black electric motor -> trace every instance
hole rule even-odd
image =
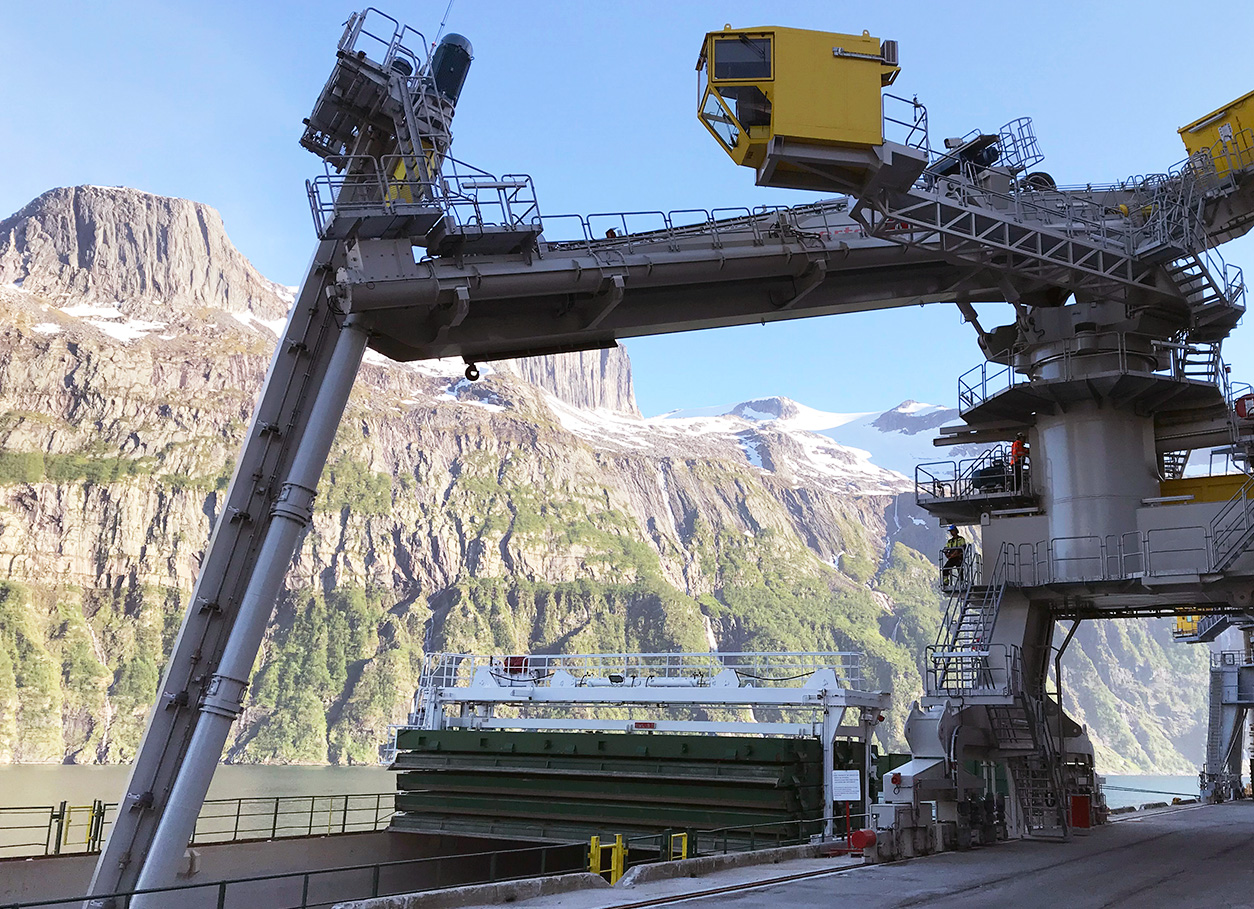
[[[458,34],[450,33],[444,37],[434,52],[431,67],[435,86],[441,95],[452,103],[456,104],[463,86],[472,58],[472,47],[468,39]]]

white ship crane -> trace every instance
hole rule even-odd
[[[1254,587],[1254,483],[1244,481],[1217,502],[1215,485],[1178,495],[1163,493],[1190,449],[1229,444],[1248,466],[1249,425],[1236,418],[1218,346],[1245,311],[1240,272],[1219,261],[1215,246],[1250,229],[1254,213],[1251,95],[1184,128],[1188,159],[1168,172],[1109,186],[1060,189],[1046,172],[1028,119],[932,145],[924,106],[883,93],[898,73],[897,44],[870,36],[765,28],[711,32],[701,43],[699,118],[734,161],[754,169],[758,184],[839,193],[829,201],[789,208],[658,214],[654,230],[595,232],[589,220],[543,218],[529,176],[487,174],[449,155],[454,110],[472,55],[468,40],[449,34],[429,55],[427,38],[373,9],[351,17],[301,143],[326,163],[326,174],[307,184],[319,241],[275,355],[112,831],[92,883],[98,896],[171,884],[244,692],[272,608],[311,513],[316,486],[366,347],[397,360],[462,356],[470,379],[489,360],[604,347],[633,336],[933,303],[953,303],[1010,302],[1018,315],[1013,324],[977,330],[986,362],[960,382],[962,423],[944,429],[942,442],[1007,443],[1022,431],[1031,445],[1028,467],[987,483],[993,463],[938,466],[919,478],[920,501],[944,520],[983,524],[984,563],[963,573],[929,663],[928,693],[907,724],[914,759],[899,775],[891,818],[900,830],[922,830],[920,800],[935,800],[943,820],[959,824],[964,797],[980,783],[961,771],[962,760],[997,757],[1009,761],[1026,828],[1037,835],[1066,835],[1068,782],[1092,770],[1082,731],[1045,692],[1055,621],[1115,615],[1243,615]]]

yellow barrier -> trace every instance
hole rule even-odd
[[[602,844],[600,836],[594,836],[590,838],[589,859],[589,871],[594,874],[601,874],[603,869],[603,854],[607,849],[610,853],[610,862],[608,868],[610,885],[616,884],[625,872],[628,849],[622,835],[617,835],[614,842]]]
[[[670,835],[669,844],[668,860],[683,859],[688,859],[688,833],[675,833]],[[677,855],[676,848],[677,841],[679,844],[679,850]]]

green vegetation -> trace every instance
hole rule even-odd
[[[392,475],[370,470],[367,465],[346,455],[341,455],[329,463],[324,472],[316,505],[318,511],[336,513],[348,509],[351,513],[359,515],[390,515],[392,503]]]
[[[62,484],[84,481],[94,484],[108,484],[124,478],[152,473],[152,459],[136,459],[70,454],[0,451],[0,485],[19,483],[35,483],[45,481]]]

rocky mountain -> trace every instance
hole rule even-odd
[[[413,695],[424,651],[856,650],[866,653],[868,682],[895,692],[885,743],[899,747],[903,708],[921,692],[920,660],[942,616],[932,560],[940,532],[917,510],[893,442],[930,448],[932,421],[949,420],[943,409],[911,403],[842,421],[781,398],[644,420],[635,408],[628,357],[622,349],[495,364],[477,384],[464,380],[461,362],[394,363],[369,353],[322,481],[316,516],[276,610],[228,756],[233,761],[368,762]],[[203,205],[129,190],[80,187],[50,191],[0,224],[0,645],[0,761],[126,761],[133,755],[292,292],[259,275],[229,242],[217,214]],[[1188,771],[1201,751],[1204,654],[1170,644],[1164,623],[1130,622],[1083,629],[1068,655],[1068,696],[1098,737],[1104,770]]]
[[[885,412],[837,413],[820,411],[783,397],[768,397],[731,405],[670,412],[664,416],[673,419],[724,415],[738,417],[759,424],[769,424],[786,431],[800,431],[821,434],[847,447],[860,451],[864,459],[913,479],[917,465],[979,456],[983,449],[969,445],[940,448],[933,445],[937,427],[959,420],[957,409],[908,400]]]

